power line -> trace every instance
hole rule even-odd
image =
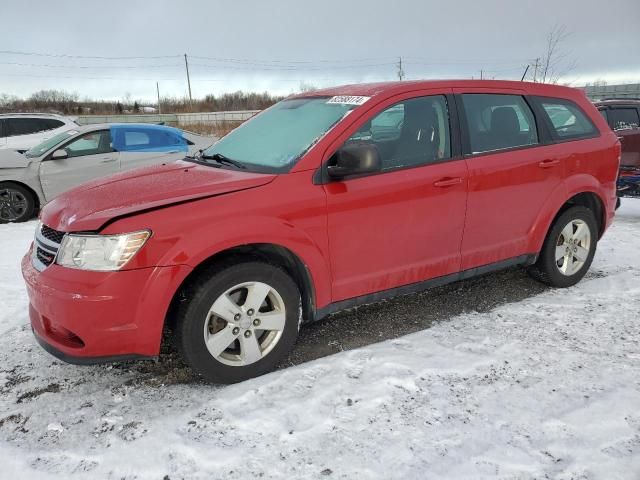
[[[0,50],[0,54],[2,54],[48,57],[59,58],[89,59],[112,60],[147,59],[179,58],[182,55],[172,55],[150,56],[89,56],[81,55],[59,54],[54,54],[34,52],[4,50]]]
[[[181,65],[175,64],[153,65],[111,65],[107,66],[101,65],[96,66],[80,65],[61,65],[39,64],[33,64],[14,62],[0,62],[1,65],[6,65],[32,67],[55,68],[69,68],[92,69],[134,69],[157,68],[179,67]]]

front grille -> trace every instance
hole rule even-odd
[[[47,239],[57,244],[60,244],[65,233],[57,231],[43,224],[41,227],[41,234]]]
[[[49,266],[53,261],[55,257],[56,256],[48,252],[37,246],[36,247],[36,257],[40,262],[46,266]]]
[[[65,233],[57,231],[45,225],[41,225],[39,229],[36,230],[32,257],[32,263],[37,270],[42,271],[54,262],[57,253]]]

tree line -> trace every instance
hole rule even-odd
[[[127,96],[122,100],[113,101],[84,98],[80,99],[77,93],[51,89],[38,91],[26,98],[21,98],[6,94],[0,93],[0,112],[41,112],[56,113],[68,115],[148,113],[151,108],[158,110],[157,103],[132,100]],[[174,113],[245,110],[263,110],[285,97],[273,95],[267,92],[259,93],[238,91],[216,95],[208,95],[201,99],[194,99],[192,103],[186,98],[165,97],[160,99],[160,112],[165,113]]]

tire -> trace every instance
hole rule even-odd
[[[0,183],[0,223],[14,223],[23,222],[29,220],[34,216],[36,207],[36,201],[32,193],[20,184],[8,183]]]
[[[228,263],[204,272],[184,290],[183,299],[177,307],[175,318],[175,338],[178,349],[186,363],[208,381],[216,383],[235,383],[270,372],[292,349],[297,339],[301,312],[300,294],[295,282],[279,267],[260,261],[246,261],[242,263]],[[268,324],[271,329],[260,329]],[[228,347],[222,348],[227,343]]]
[[[565,288],[575,285],[584,277],[590,266],[596,251],[598,236],[597,222],[593,213],[589,208],[579,206],[569,208],[558,217],[550,229],[548,233],[536,263],[528,269],[529,274],[538,281],[554,287]],[[560,257],[555,256],[564,254]]]

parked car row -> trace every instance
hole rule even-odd
[[[33,245],[23,259],[22,269],[29,293],[31,326],[44,349],[67,362],[82,363],[157,357],[165,331],[191,367],[213,382],[236,382],[274,369],[294,345],[301,323],[315,321],[336,311],[515,265],[525,266],[534,278],[556,287],[574,286],[588,271],[599,240],[613,220],[621,142],[582,91],[560,86],[500,81],[426,81],[355,85],[308,92],[282,101],[243,124],[199,155],[86,183],[52,199],[42,210]],[[41,159],[38,174],[62,161],[74,160],[67,141],[28,155]],[[92,131],[84,143],[108,156],[118,150],[118,133],[106,128],[111,142]],[[72,140],[89,132],[77,132]]]
[[[602,101],[596,103],[598,110],[607,121],[611,129],[617,134],[622,146],[622,153],[620,170],[617,185],[618,197],[640,197],[640,100],[630,99],[611,99]]]
[[[8,149],[0,150],[0,223],[24,221],[30,219],[39,208],[63,192],[90,180],[101,179],[116,173],[148,165],[181,159],[211,145],[214,139],[169,127],[146,124],[106,124],[102,125],[77,126],[54,135],[23,153]]]

